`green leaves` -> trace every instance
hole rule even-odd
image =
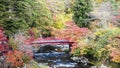
[[[91,4],[90,0],[76,0],[75,3],[74,7],[73,5],[73,10],[74,16],[73,14],[73,19],[78,26],[81,27],[88,27],[89,25],[89,21],[88,20],[90,17],[86,14],[89,13],[91,10]]]
[[[6,1],[4,0],[0,0],[0,24],[2,24],[6,31],[6,34],[9,35],[15,34],[15,33],[19,31],[17,30],[25,30],[29,28],[34,27],[41,29],[41,28],[44,29],[46,28],[46,26],[50,26],[52,22],[52,20],[51,13],[46,4],[44,0],[10,0]],[[44,26],[45,28],[43,28]]]

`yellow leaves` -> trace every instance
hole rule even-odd
[[[115,62],[120,63],[120,55],[117,55],[113,57],[111,61]]]
[[[99,37],[108,36],[109,39],[115,36],[120,34],[120,28],[115,28],[117,27],[113,28],[103,29],[98,29],[94,34]]]
[[[94,2],[95,1],[96,3],[101,4],[103,2],[105,2],[105,0],[92,0]]]
[[[14,40],[11,36],[9,39],[9,46],[12,47],[13,50],[17,50],[18,48],[18,41]]]
[[[65,27],[65,22],[73,19],[71,18],[72,16],[72,14],[62,14],[64,13],[61,14],[53,15],[53,18],[54,22],[53,27],[60,29],[66,28]]]
[[[102,3],[104,1],[102,0],[97,0],[97,3]]]
[[[109,30],[99,30],[95,32],[95,35],[101,37]]]

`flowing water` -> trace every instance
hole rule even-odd
[[[58,52],[60,51],[55,51],[57,50],[56,47],[46,46],[48,47],[41,47],[38,51],[34,53],[34,59],[40,64],[47,66],[49,66],[49,68],[120,68],[120,64],[110,63],[102,64],[98,66],[96,66],[92,64],[90,64],[89,60],[86,58],[82,56],[80,57],[70,57],[72,56],[68,53],[70,52],[62,51]]]
[[[40,64],[44,64],[52,68],[86,68],[87,67],[88,68],[88,63],[89,63],[87,59],[83,57],[77,58],[73,57],[72,59],[71,56],[69,53],[69,47],[65,48],[63,48],[61,49],[65,51],[61,51],[57,46],[57,48],[53,46],[51,46],[47,45],[49,46],[44,46],[39,48],[34,54],[34,57],[36,61]],[[79,61],[76,61],[77,60]]]

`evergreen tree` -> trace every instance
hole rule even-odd
[[[88,16],[89,11],[90,13],[91,7],[91,1],[89,0],[75,0],[74,7],[73,5],[73,10],[74,16],[73,14],[73,19],[78,26],[83,27],[88,27],[89,25],[89,20],[87,20],[91,18]]]
[[[19,30],[24,30],[29,28],[30,27],[37,27],[44,28],[42,27],[46,28],[44,27],[49,26],[52,21],[52,19],[50,11],[48,9],[44,0],[0,0],[0,24],[3,25],[4,29],[5,27],[6,33],[6,34],[10,35],[15,33]]]

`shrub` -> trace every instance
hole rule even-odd
[[[14,38],[10,37],[9,40],[9,45],[13,50],[17,50],[19,46],[18,45],[18,41],[15,41]]]
[[[7,37],[4,33],[4,28],[2,27],[0,27],[0,52],[3,52],[9,50],[10,48],[8,45],[8,41]]]
[[[53,24],[52,17],[52,15],[48,7],[47,6],[46,2],[44,1],[46,0],[38,0],[34,3],[38,5],[35,7],[34,7],[33,11],[34,9],[36,13],[35,14],[35,18],[34,16],[35,19],[35,23],[34,21],[32,25],[31,23],[31,27],[34,27],[39,28],[41,31],[41,29],[44,30],[46,29]],[[34,6],[34,5],[33,4],[33,6]],[[33,26],[33,25],[34,25],[35,26]]]
[[[25,63],[28,63],[26,62],[30,61],[30,57],[28,56],[23,52],[18,50],[13,50],[15,51],[10,51],[5,55],[6,59],[5,62],[10,63],[12,65],[10,66],[17,67],[23,67]]]
[[[118,48],[113,47],[110,45],[107,46],[107,47],[111,52],[110,53],[110,57],[112,62],[120,63],[120,49]]]
[[[110,58],[111,59],[112,59],[111,61],[119,63],[120,57],[119,58],[120,54],[119,56],[120,51],[119,50],[120,48],[119,43],[120,45],[119,41],[120,29],[118,28],[112,28],[107,29],[99,29],[96,31],[88,35],[87,34],[87,38],[83,38],[81,41],[80,39],[77,46],[73,46],[72,49],[72,54],[76,56],[84,56],[88,58],[93,64],[94,62],[95,61],[103,61],[100,63],[104,62]],[[117,38],[119,39],[116,39]]]
[[[109,29],[104,30],[106,29],[100,29],[95,32],[96,38],[96,42],[98,42],[98,44],[104,47],[106,45],[110,43],[109,40],[110,39],[115,37],[119,35],[120,33],[120,29],[118,28],[113,28],[111,29],[107,28]]]
[[[71,21],[67,21],[65,27],[67,27],[63,29],[59,29],[53,28],[51,31],[52,36],[59,38],[64,38],[70,40],[68,41],[76,42],[80,39],[84,37],[89,33],[89,29],[87,28],[80,28],[75,24]]]
[[[57,28],[58,29],[64,29],[65,28],[65,24],[66,22],[71,20],[72,18],[71,19],[72,14],[68,14],[63,13],[59,14],[54,15],[53,19],[54,17],[54,22],[53,27]]]
[[[45,29],[47,25],[48,27],[52,22],[51,12],[49,10],[44,0],[10,0],[6,1],[4,0],[0,0],[0,24],[2,24],[6,31],[7,36],[8,35],[15,34],[17,32],[19,31],[17,30],[25,30],[29,28],[30,27],[36,27],[40,29]]]
[[[98,61],[104,61],[109,58],[109,55],[110,51],[108,50],[105,49],[107,48],[102,48],[98,49],[97,46],[93,46],[88,44],[89,45],[81,45],[83,46],[79,45],[75,48],[73,48],[74,46],[72,48],[72,53],[73,55],[78,57],[83,56],[89,59],[91,61],[89,62]],[[85,43],[85,42],[84,41],[84,43]]]
[[[74,15],[73,14],[73,19],[78,26],[81,27],[88,27],[89,26],[89,22],[90,16],[89,18],[88,14],[91,10],[91,1],[89,0],[75,0],[73,7],[73,11]]]

